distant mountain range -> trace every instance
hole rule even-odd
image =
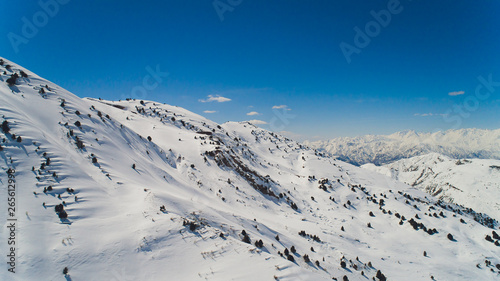
[[[387,164],[402,159],[433,153],[438,153],[455,159],[466,158],[495,159],[500,159],[500,129],[494,130],[472,129],[461,129],[457,130],[449,130],[444,132],[426,133],[419,133],[412,131],[405,131],[396,133],[389,135],[369,135],[357,137],[345,137],[337,138],[326,141],[303,142],[308,146],[326,151],[341,160],[358,166],[369,163],[380,165]]]

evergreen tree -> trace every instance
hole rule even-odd
[[[386,279],[385,275],[383,274],[382,273],[379,269],[376,274],[376,277],[381,281],[385,281]]]
[[[15,85],[17,80],[19,77],[17,73],[15,73],[11,75],[11,77],[6,80],[6,81],[8,85],[9,86],[13,86]]]
[[[3,132],[6,134],[9,133],[10,129],[9,124],[8,126],[8,121],[6,120],[4,120],[1,127]]]
[[[251,244],[251,241],[248,235],[244,235],[243,239],[241,240],[246,243]]]
[[[450,232],[447,236],[448,239],[452,241],[454,240],[454,238],[452,234]]]
[[[494,242],[490,235],[486,235],[485,240],[493,243]]]

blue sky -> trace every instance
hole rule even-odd
[[[403,130],[430,131],[472,127],[491,129],[500,128],[500,1],[356,1],[263,1],[257,0],[109,1],[43,0],[20,3],[13,1],[1,1],[0,8],[3,12],[0,28],[3,42],[0,46],[1,55],[64,87],[80,97],[99,97],[112,100],[134,97],[181,106],[221,123],[227,121],[260,120],[263,128],[281,131],[298,139],[320,139],[368,134],[388,134]],[[150,72],[157,72],[156,81]]]

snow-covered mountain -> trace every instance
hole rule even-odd
[[[457,130],[449,130],[444,132],[426,133],[419,133],[412,131],[408,131],[400,132],[389,135],[369,135],[357,137],[347,137],[337,138],[326,141],[304,142],[307,145],[314,148],[324,150],[335,156],[340,160],[348,162],[355,165],[361,165],[369,163],[377,165],[387,164],[402,159],[433,153],[438,153],[455,159],[468,158],[493,159],[500,159],[500,129],[494,130],[470,129],[461,129]]]
[[[179,107],[139,100],[113,101],[80,98],[4,58],[0,63],[0,181],[3,186],[0,199],[4,207],[0,215],[2,223],[0,250],[4,258],[0,280],[333,280],[496,280],[500,273],[498,223],[456,205],[443,203],[419,190],[387,177],[331,158],[291,140],[248,123],[216,123]]]
[[[496,219],[500,219],[500,160],[480,159],[465,159],[457,160],[435,153],[414,157],[397,161],[393,163],[382,166],[376,166],[372,164],[366,164],[361,167],[378,172],[396,179],[415,187],[419,188],[442,200],[455,203],[472,208],[476,211],[485,213]]]

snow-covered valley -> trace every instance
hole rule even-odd
[[[382,166],[376,166],[373,164],[366,164],[361,167],[378,172],[405,183],[411,186],[419,188],[434,196],[447,202],[451,202],[472,208],[476,211],[485,213],[496,219],[500,219],[500,204],[497,199],[500,198],[500,160],[482,159],[452,159],[443,155],[433,153],[428,155],[412,157],[408,159],[404,159]]]

